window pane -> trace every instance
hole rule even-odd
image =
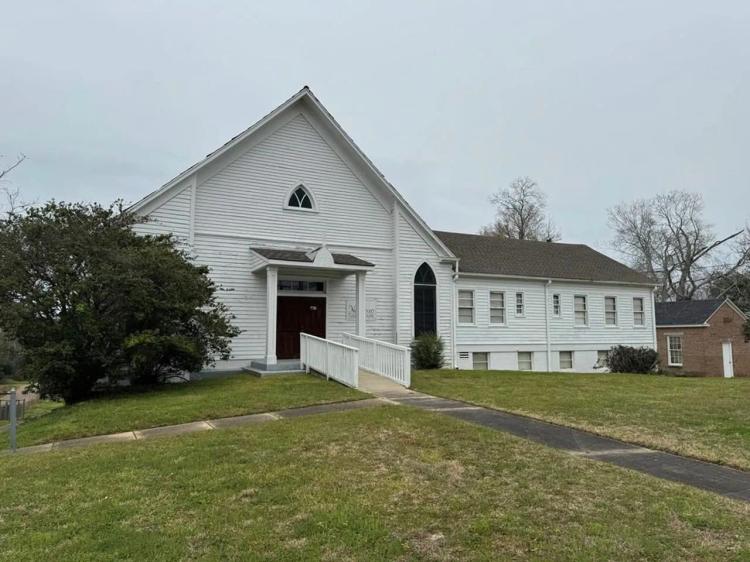
[[[560,369],[573,369],[573,351],[561,351],[559,354]]]
[[[634,325],[639,326],[643,326],[645,323],[644,304],[642,298],[634,298],[633,301],[634,321]]]
[[[500,292],[494,292],[490,292],[490,323],[495,324],[505,324],[505,316],[504,293]]]
[[[474,319],[473,318],[473,309],[469,308],[459,308],[459,322],[464,323],[473,323]]]
[[[518,370],[532,370],[532,352],[518,352]]]
[[[419,284],[436,285],[436,279],[433,271],[428,264],[424,263],[418,268],[415,277],[414,283]]]
[[[561,311],[560,308],[560,295],[558,294],[554,294],[553,297],[553,313],[555,316],[559,316]]]
[[[524,313],[524,294],[519,292],[520,293],[516,293],[516,314],[519,315],[523,315]]]
[[[472,354],[473,360],[473,369],[478,370],[488,370],[488,352],[475,352]]]
[[[616,304],[616,297],[605,297],[605,323],[608,325],[616,325],[617,321]]]
[[[683,364],[683,357],[682,338],[679,336],[668,336],[668,361],[669,365],[680,366]]]
[[[414,333],[416,337],[426,333],[436,333],[436,287],[433,285],[414,285]]]
[[[587,325],[587,305],[585,296],[575,296],[574,301],[575,321],[576,325]]]

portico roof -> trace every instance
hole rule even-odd
[[[329,252],[325,245],[310,251],[268,247],[250,247],[250,250],[264,260],[261,268],[271,265],[282,265],[310,267],[345,270],[355,271],[360,270],[367,270],[374,267],[374,264],[351,254]]]

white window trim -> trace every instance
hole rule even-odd
[[[534,352],[530,352],[518,351],[517,353],[516,351],[517,366],[517,370],[520,371],[533,371],[534,369]],[[530,359],[530,368],[528,369],[521,369],[520,366],[520,354],[522,353],[529,353]]]
[[[646,314],[645,297],[633,297],[632,301],[633,323],[633,327],[636,329],[646,329]],[[643,321],[641,324],[637,324],[635,320],[636,311],[634,304],[636,300],[641,300],[641,309],[640,313],[642,314]]]
[[[574,350],[559,350],[558,353],[558,365],[561,371],[571,371],[574,369],[575,361],[575,354]],[[570,353],[571,361],[571,366],[563,368],[562,366],[561,355],[563,353]]]
[[[507,326],[507,300],[505,291],[489,290],[488,293],[488,300],[489,322],[489,326],[496,326],[503,327]],[[494,293],[503,295],[503,322],[493,322],[492,319],[492,294]],[[497,307],[494,307],[495,310],[501,310]]]
[[[684,350],[685,352],[683,334],[666,334],[666,339],[667,361],[668,366],[677,367],[683,367],[684,363]],[[670,345],[670,338],[674,338],[680,338],[680,351],[682,355],[683,362],[679,363],[673,363],[672,360],[671,353],[672,349]]]
[[[588,295],[582,294],[575,294],[573,297],[573,317],[574,327],[580,329],[589,328],[590,324],[590,313],[588,305],[589,300]],[[576,320],[576,315],[577,313],[575,300],[580,297],[584,298],[585,310],[585,324],[578,324]]]
[[[514,291],[514,297],[513,308],[515,317],[521,318],[525,317],[526,307],[525,291]],[[517,311],[517,295],[521,294],[522,298],[522,306],[523,312],[519,314]]]
[[[552,314],[554,318],[560,318],[562,310],[562,299],[560,293],[554,293],[552,296]],[[558,309],[555,313],[555,297],[557,297],[557,303]]]
[[[475,365],[475,361],[474,357],[476,353],[481,353],[485,354],[486,358],[486,362],[487,364],[484,370],[489,370],[490,360],[490,352],[472,352],[471,355],[472,366],[472,370],[478,370]]]
[[[315,198],[310,188],[303,182],[299,182],[294,185],[287,193],[283,202],[283,209],[298,212],[311,213],[316,214],[320,212]],[[289,201],[293,193],[300,187],[304,189],[308,196],[312,205],[311,209],[300,207],[290,206]]]
[[[619,306],[618,297],[614,295],[604,295],[604,324],[605,328],[613,329],[619,327]],[[607,309],[606,307],[607,299],[614,299],[615,307],[615,323],[611,324],[607,323]]]
[[[477,322],[477,312],[476,291],[473,289],[458,289],[456,295],[457,304],[456,312],[457,318],[456,316],[457,325],[462,326],[475,326]],[[460,300],[460,294],[463,292],[470,292],[472,295],[472,318],[473,318],[472,322],[462,322],[460,319],[460,309],[468,307],[461,307]]]

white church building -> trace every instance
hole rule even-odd
[[[656,347],[653,284],[642,275],[584,245],[508,240],[475,235],[433,231],[369,160],[306,86],[261,120],[133,206],[132,210],[150,219],[137,227],[140,233],[172,233],[201,264],[206,264],[220,289],[219,298],[229,306],[242,333],[233,341],[231,361],[218,363],[217,370],[239,370],[253,365],[273,371],[299,358],[301,331],[339,342],[345,332],[407,346],[421,332],[439,333],[446,349],[446,368],[595,371],[602,353],[617,344]]]

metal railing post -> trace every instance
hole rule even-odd
[[[9,433],[10,437],[10,448],[12,452],[16,452],[16,426],[17,422],[16,409],[16,388],[11,388],[9,395],[9,413],[10,429]]]

